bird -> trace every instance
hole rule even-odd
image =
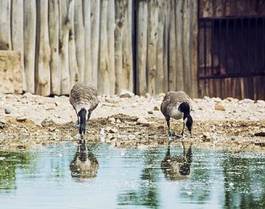
[[[70,92],[70,96],[69,99],[70,103],[73,107],[76,113],[78,118],[77,122],[79,126],[79,133],[81,137],[85,134],[86,130],[86,123],[90,118],[92,111],[98,106],[99,102],[98,98],[97,97],[97,92],[95,88],[91,86],[87,86],[80,83],[76,83],[72,88]]]
[[[82,141],[82,142],[78,144],[76,152],[74,158],[71,162],[69,168],[70,166],[70,169],[72,177],[91,178],[92,178],[96,177],[99,166],[99,164],[96,158],[93,154],[87,147],[85,141]]]
[[[168,144],[167,150],[166,154],[164,158],[161,162],[161,168],[166,178],[168,178],[170,180],[176,180],[184,178],[190,175],[191,169],[190,169],[192,161],[192,144],[191,142],[187,151],[186,150],[185,145],[183,141],[181,141],[183,151],[182,155],[172,156],[170,152],[170,141]]]
[[[183,91],[170,91],[168,92],[167,92],[162,101],[160,109],[166,120],[168,129],[168,137],[175,136],[175,134],[170,128],[170,118],[177,119],[177,120],[182,118],[183,120],[183,128],[181,133],[182,137],[184,134],[185,126],[186,126],[190,133],[191,136],[192,134],[193,117],[190,115],[191,107],[191,98]]]

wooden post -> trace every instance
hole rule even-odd
[[[31,93],[35,93],[35,53],[36,33],[36,1],[34,0],[27,0],[25,4],[25,0],[24,2],[24,54],[24,62],[25,76],[27,91]]]
[[[164,30],[163,34],[164,38],[163,56],[163,60],[164,76],[165,83],[164,84],[164,92],[168,91],[169,90],[169,86],[168,82],[169,78],[169,64],[168,60],[169,50],[169,32],[170,14],[170,1],[164,1],[165,3],[165,15],[164,26]]]
[[[85,36],[85,57],[84,76],[84,83],[87,85],[91,85],[92,83],[92,71],[91,56],[91,51],[92,53],[93,49],[91,49],[91,20],[90,16],[91,12],[91,5],[90,0],[84,0],[83,3],[83,14],[84,18]]]
[[[48,1],[44,0],[40,0],[38,1],[37,2],[37,26],[38,24],[37,33],[37,39],[38,43],[36,49],[37,49],[36,64],[36,93],[40,95],[46,96],[50,95],[50,66],[49,68],[50,56],[49,36],[48,27]]]
[[[78,79],[82,82],[84,82],[85,78],[85,72],[84,74],[85,66],[85,32],[83,14],[83,9],[82,0],[74,0],[74,5],[75,3],[74,10],[74,29],[75,33],[76,51],[76,55],[79,73],[80,78]]]
[[[148,18],[148,32],[147,37],[148,41],[147,48],[147,78],[148,92],[151,94],[156,94],[155,90],[157,73],[156,59],[157,53],[157,47],[158,19],[158,0],[148,1],[148,9],[149,13]]]
[[[177,66],[176,57],[176,30],[175,25],[176,27],[175,20],[176,20],[175,15],[175,0],[170,0],[170,23],[169,28],[169,52],[168,56],[169,62],[169,90],[176,90],[176,80],[177,74],[176,70]]]
[[[73,0],[70,0],[70,2],[68,5],[68,1],[64,0],[60,0],[60,29],[59,33],[60,37],[60,49],[59,47],[61,70],[61,94],[65,95],[69,94],[70,88],[70,82],[69,63],[69,52],[68,54],[69,46],[68,48],[69,42],[69,38],[70,22],[68,14],[70,6],[70,4],[73,4]]]
[[[92,85],[96,87],[97,87],[98,73],[98,66],[99,40],[100,32],[99,34],[100,18],[100,1],[98,0],[91,0],[91,49],[93,49],[91,55],[92,73]]]
[[[51,94],[54,95],[60,95],[60,91],[61,87],[60,88],[61,80],[61,75],[59,59],[59,1],[57,0],[49,0],[49,39],[51,51],[50,65],[51,75]]]
[[[115,55],[114,57],[115,51],[115,39],[114,35],[115,27],[115,0],[109,0],[108,4],[107,13],[107,33],[108,51],[108,55],[109,65],[108,63],[109,69],[109,94],[112,95],[115,93]]]
[[[70,2],[68,14],[70,23],[69,34],[69,46],[68,44],[69,50],[68,49],[69,55],[69,65],[70,83],[70,90],[72,87],[80,78],[78,69],[78,65],[77,61],[75,37],[76,33],[74,29],[75,22],[74,21],[74,2]],[[84,48],[84,47],[85,46],[81,47]]]
[[[137,53],[136,64],[136,93],[141,95],[145,94],[147,89],[146,72],[146,64],[147,44],[147,27],[148,17],[147,2],[142,0],[138,2],[138,7],[137,30],[138,28],[137,35],[137,50],[136,55]]]
[[[10,26],[11,14],[11,1],[9,0],[1,0],[0,3],[0,49],[3,50],[10,50],[12,49],[11,42],[11,30]]]
[[[23,91],[26,91],[27,90],[26,85],[26,81],[24,67],[24,44],[23,37],[24,39],[23,26],[23,1],[21,0],[12,0],[12,11],[11,18],[12,22],[11,25],[11,29],[12,35],[11,33],[12,44],[13,50],[15,50],[19,52],[21,60],[21,70],[22,82],[22,87]]]
[[[109,67],[108,48],[108,41],[107,24],[108,4],[108,0],[102,0],[101,3],[100,23],[100,42],[99,55],[100,53],[99,60],[99,67],[98,82],[99,80],[98,87],[98,91],[100,94],[104,94],[108,95],[110,94],[109,89],[110,89],[109,74]]]

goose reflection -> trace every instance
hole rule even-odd
[[[161,167],[165,175],[166,179],[171,180],[179,180],[185,178],[190,175],[191,169],[190,169],[192,161],[192,143],[189,144],[188,149],[187,151],[185,145],[185,144],[182,140],[181,142],[183,151],[182,155],[172,156],[170,152],[170,143],[168,143],[167,151],[165,156],[161,163]]]
[[[78,143],[76,154],[75,152],[75,158],[71,161],[70,168],[72,177],[87,178],[92,178],[96,177],[99,166],[99,164],[96,158],[92,152],[88,149],[84,140]]]

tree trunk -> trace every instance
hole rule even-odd
[[[176,25],[176,67],[177,76],[176,79],[176,89],[179,90],[184,90],[184,85],[183,58],[183,49],[184,51],[183,44],[183,37],[187,35],[185,34],[183,34],[183,5],[184,1],[181,0],[176,2],[176,21],[175,19]]]
[[[12,44],[13,50],[15,50],[19,52],[21,60],[21,69],[22,83],[22,87],[23,91],[26,91],[26,81],[24,67],[24,54],[23,27],[23,1],[21,0],[12,0],[12,19],[11,17],[12,22],[11,26],[12,36],[11,34],[12,40]]]
[[[149,13],[148,18],[148,32],[147,36],[148,41],[147,50],[147,76],[148,92],[151,94],[156,94],[155,89],[157,73],[156,59],[157,53],[157,36],[158,30],[157,32],[158,22],[158,0],[148,1],[148,9]]]
[[[37,23],[38,27],[37,34],[38,45],[37,48],[38,52],[38,56],[36,58],[37,63],[36,64],[36,93],[40,95],[46,96],[50,95],[50,66],[49,68],[50,56],[49,36],[48,27],[48,1],[44,0],[40,0],[38,1],[37,2]]]
[[[84,82],[86,85],[90,85],[93,83],[92,80],[92,71],[91,56],[91,52],[93,51],[91,48],[91,20],[90,16],[91,12],[91,4],[90,0],[84,0],[83,3],[83,7],[84,11],[83,12],[84,18],[85,36],[85,57],[84,76]]]
[[[61,87],[60,88],[61,80],[61,75],[59,59],[59,0],[49,0],[49,39],[51,51],[50,65],[51,75],[51,94],[56,95],[60,95],[60,91]]]
[[[109,69],[108,48],[108,43],[107,24],[107,18],[108,0],[102,0],[101,3],[100,23],[100,44],[99,55],[100,53],[99,60],[99,67],[98,82],[99,80],[98,87],[98,92],[101,94],[105,94],[109,95],[110,94],[109,89],[110,89],[109,74]]]
[[[138,4],[138,8],[137,29],[138,29],[137,36],[137,47],[136,74],[136,93],[142,95],[146,93],[147,86],[146,79],[146,64],[147,44],[147,27],[148,17],[147,2],[145,1],[139,1]]]
[[[9,0],[1,0],[0,3],[0,27],[0,49],[3,50],[10,50],[12,49],[11,42],[11,30],[10,26],[11,14],[11,1]]]
[[[108,12],[107,17],[108,15],[107,26],[108,46],[109,64],[109,83],[110,81],[109,88],[109,94],[113,95],[114,93],[115,95],[115,55],[114,57],[115,51],[115,40],[114,36],[115,26],[115,0],[109,0],[108,5]]]
[[[175,0],[171,0],[170,3],[170,13],[169,38],[169,78],[169,89],[172,90],[176,90],[176,79],[177,75],[176,70],[177,65],[176,58],[176,38],[175,17]]]
[[[69,94],[70,88],[70,82],[69,63],[69,55],[68,53],[69,49],[68,44],[69,46],[69,39],[70,21],[68,15],[68,10],[69,10],[68,6],[68,1],[64,0],[60,0],[60,32],[59,30],[60,38],[60,47],[59,51],[60,55],[61,71],[61,94],[65,95]],[[69,5],[73,4],[73,0],[70,0],[70,1]]]
[[[24,52],[24,65],[25,73],[26,87],[27,91],[31,93],[35,93],[35,58],[36,28],[36,1],[34,0],[24,0]]]
[[[74,21],[74,1],[72,2],[70,2],[69,6],[68,15],[70,23],[69,34],[69,46],[68,44],[69,50],[68,49],[69,55],[69,64],[70,82],[70,90],[74,84],[79,80],[78,64],[77,62],[76,47],[75,38],[76,32],[74,29],[75,22]]]
[[[99,34],[100,18],[100,1],[98,0],[91,0],[91,49],[93,49],[91,54],[92,78],[92,85],[96,87],[97,87],[98,73],[98,65],[99,47],[99,40],[100,32]]]
[[[77,59],[78,67],[80,77],[79,81],[84,82],[85,78],[84,69],[85,71],[85,35],[85,31],[84,24],[83,13],[82,0],[75,0],[75,10],[74,14],[75,16],[74,20],[75,20],[74,28],[75,32],[76,50],[76,55]]]

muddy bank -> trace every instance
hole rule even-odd
[[[68,97],[63,96],[61,97],[50,98],[27,94],[21,95],[0,95],[0,149],[26,149],[32,146],[44,145],[52,143],[60,143],[64,141],[77,141],[79,136],[75,124],[76,118],[75,113],[68,101]],[[195,146],[200,147],[222,149],[228,149],[237,152],[246,150],[251,151],[265,151],[265,137],[256,135],[265,131],[265,101],[255,101],[247,99],[241,100],[230,98],[223,100],[216,98],[206,98],[193,100],[192,109],[192,115],[195,121],[193,132],[193,138],[186,136],[183,140],[192,140]],[[91,121],[89,122],[86,140],[93,142],[105,142],[118,147],[129,147],[144,148],[150,146],[159,146],[167,143],[167,131],[165,122],[159,108],[163,95],[152,97],[148,95],[142,97],[129,95],[125,98],[121,98],[117,96],[107,97],[100,97],[101,102],[98,108],[93,112]],[[182,125],[181,121],[175,121],[173,127],[176,133],[180,133]]]

